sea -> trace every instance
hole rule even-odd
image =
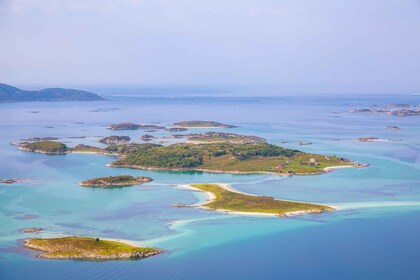
[[[269,279],[420,279],[420,117],[354,113],[350,110],[399,103],[420,105],[420,96],[412,94],[306,95],[268,94],[253,87],[241,95],[241,90],[164,88],[139,89],[129,90],[97,90],[110,101],[90,102],[32,102],[0,104],[0,178],[28,178],[15,184],[0,184],[0,279]],[[108,130],[110,124],[124,122],[169,126],[173,123],[186,120],[210,120],[239,126],[231,129],[192,129],[184,133],[199,133],[209,131],[222,131],[264,137],[270,143],[307,152],[334,155],[369,164],[368,167],[335,170],[324,175],[283,177],[267,174],[255,175],[217,174],[198,172],[163,172],[105,167],[114,157],[92,154],[73,154],[54,156],[20,151],[12,144],[29,137],[56,137],[70,147],[80,144],[103,146],[97,141],[103,136],[126,135],[141,144],[140,136],[147,133],[159,137],[163,145],[172,144],[167,131],[146,132],[142,130],[124,131]],[[277,217],[244,216],[193,208],[175,208],[174,203],[192,204],[206,201],[205,194],[177,186],[182,183],[230,183],[233,188],[247,193],[278,198],[328,204],[339,208],[334,212],[283,218]],[[160,255],[137,261],[95,261],[49,260],[36,258],[37,252],[24,248],[21,241],[34,237],[47,238],[73,235],[125,240],[143,246],[153,246],[165,251]],[[122,174],[153,177],[153,182],[134,187],[114,189],[94,189],[77,186],[79,182],[96,177]],[[20,228],[39,227],[46,229],[40,233],[21,233]],[[376,137],[386,141],[362,142],[355,140],[361,137]],[[385,126],[396,125],[402,130],[387,130]],[[312,145],[298,145],[309,141]]]

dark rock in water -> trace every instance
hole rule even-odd
[[[28,91],[24,90],[8,85],[4,84],[0,84],[0,102],[22,102],[45,101],[101,101],[105,100],[105,99],[93,93],[86,91],[73,89],[53,88],[49,88],[41,90],[35,91]]]
[[[149,134],[146,134],[141,136],[141,140],[145,141],[149,141],[153,139],[155,139],[155,138],[154,136]]]
[[[401,128],[397,126],[387,126],[386,129],[391,130],[401,130]]]

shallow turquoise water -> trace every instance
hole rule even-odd
[[[185,97],[178,98],[158,97],[113,97],[114,102],[0,104],[0,178],[27,177],[30,181],[12,185],[0,185],[0,279],[75,279],[198,279],[269,279],[289,276],[293,279],[418,279],[420,252],[420,123],[418,117],[405,117],[353,114],[349,110],[375,103],[419,103],[419,96],[384,96],[379,101],[377,96],[365,96],[360,98],[303,97],[261,98]],[[27,137],[42,136],[58,136],[69,145],[81,143],[98,145],[97,136],[128,135],[138,142],[144,131],[109,131],[105,126],[115,122],[160,123],[166,125],[172,122],[189,119],[206,119],[241,125],[228,131],[262,136],[272,143],[291,142],[282,145],[306,151],[340,156],[371,164],[368,168],[339,170],[319,176],[298,176],[283,178],[271,175],[236,175],[193,172],[186,173],[160,172],[109,168],[105,166],[113,157],[86,154],[72,154],[64,156],[49,156],[18,151],[11,143]],[[188,208],[173,208],[174,203],[194,203],[205,198],[203,194],[172,186],[191,182],[222,182],[249,193],[336,205],[341,211],[319,215],[299,216],[287,219],[237,216]],[[49,261],[32,258],[33,253],[20,247],[19,240],[33,236],[45,236],[82,235],[106,238],[126,239],[167,250],[163,255],[136,262],[103,262]],[[136,187],[107,190],[81,188],[76,183],[90,178],[118,174],[144,175],[155,179],[152,183]],[[400,141],[369,143],[355,142],[354,138],[371,136]],[[48,229],[42,234],[25,234],[18,231],[24,227],[40,227]],[[398,125],[404,130],[394,132],[383,128],[388,125]],[[311,146],[297,146],[298,141],[313,142]],[[83,139],[67,138],[75,136],[89,136]],[[113,108],[95,112],[99,108]]]

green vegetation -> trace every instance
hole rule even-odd
[[[106,148],[107,152],[120,155],[120,159],[110,165],[113,166],[122,166],[138,168],[174,169],[187,170],[204,170],[218,172],[270,173],[307,174],[315,174],[324,172],[325,167],[349,165],[356,165],[348,160],[338,158],[334,156],[328,157],[321,155],[304,153],[297,150],[288,149],[263,142],[257,143],[236,144],[230,143],[188,144],[176,144],[168,146],[164,146],[155,144],[142,144],[120,145]]]
[[[149,177],[135,177],[128,175],[122,175],[118,176],[115,176],[101,177],[84,181],[80,183],[79,184],[79,185],[87,187],[99,187],[103,188],[122,187],[137,185],[144,183],[146,183],[151,181],[153,180]]]
[[[97,147],[81,144],[80,144],[71,149],[71,152],[88,153],[102,153],[105,151],[102,149]]]
[[[335,208],[323,205],[298,202],[283,200],[278,200],[271,197],[248,195],[234,192],[224,188],[222,186],[215,184],[193,184],[192,186],[204,192],[210,192],[214,194],[216,199],[202,206],[215,210],[223,210],[241,212],[274,214],[284,216],[291,212],[301,213],[301,212],[319,213],[327,211],[333,211]]]
[[[211,127],[230,128],[234,128],[238,126],[236,126],[227,124],[219,123],[221,122],[207,121],[181,121],[183,122],[179,122],[172,124],[177,127],[189,128],[200,127],[207,128]]]
[[[69,151],[68,147],[64,144],[59,142],[49,141],[39,141],[41,142],[27,143],[23,143],[20,145],[22,149],[27,151],[43,153],[48,154],[65,154]]]
[[[137,247],[121,242],[107,240],[103,240],[98,238],[80,237],[64,237],[62,238],[57,238],[43,239],[37,238],[25,240],[24,245],[29,248],[45,252],[39,256],[40,258],[55,259],[66,259],[89,260],[116,260],[141,259],[155,255],[161,252],[160,249]]]

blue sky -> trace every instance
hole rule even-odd
[[[323,1],[297,0],[284,1],[280,0],[196,0],[163,1],[159,0],[93,0],[89,1],[71,0],[0,0],[0,81],[20,86],[31,85],[61,86],[94,85],[277,85],[285,90],[324,92],[420,92],[420,0],[327,0]]]

